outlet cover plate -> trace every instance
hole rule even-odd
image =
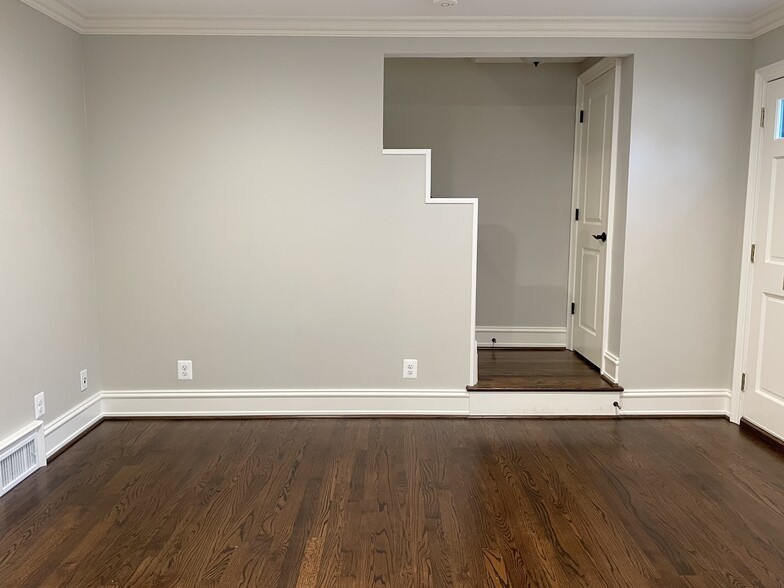
[[[35,411],[35,415],[36,419],[40,419],[44,416],[46,411],[45,402],[45,396],[44,392],[40,392],[39,394],[35,395],[34,399]]]
[[[80,388],[82,392],[86,391],[88,388],[88,371],[85,369],[80,372]]]
[[[193,380],[192,365],[192,360],[178,360],[177,364],[178,368],[178,380]]]
[[[418,376],[418,360],[414,359],[405,359],[403,363],[403,379],[416,379]]]

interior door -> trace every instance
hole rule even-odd
[[[751,306],[745,388],[742,404],[743,417],[759,427],[784,440],[784,113],[782,109],[784,102],[784,78],[766,84],[765,101],[767,123],[764,129],[761,149],[757,203],[754,226],[754,249],[752,269]]]
[[[578,134],[579,148],[577,166],[577,221],[575,257],[575,280],[572,328],[572,348],[597,366],[601,368],[603,351],[605,279],[607,256],[608,220],[614,112],[615,80],[615,68],[589,82],[584,89],[582,103],[582,122],[579,126]]]

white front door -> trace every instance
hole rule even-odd
[[[778,437],[784,439],[784,113],[784,78],[766,84],[765,103],[767,123],[764,129],[761,149],[757,203],[753,232],[754,258],[752,266],[751,310],[746,367],[745,393],[742,402],[743,417],[752,423]]]
[[[577,141],[579,147],[577,165],[577,221],[575,257],[574,263],[575,275],[574,301],[572,327],[572,348],[598,367],[602,367],[604,328],[605,277],[607,257],[608,219],[614,112],[615,79],[616,71],[612,69],[587,84],[584,89],[582,104],[582,122],[579,126]]]

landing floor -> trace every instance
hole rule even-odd
[[[576,353],[563,349],[479,349],[479,381],[476,386],[468,387],[468,391],[622,391],[621,387],[614,385],[602,378],[599,371]]]

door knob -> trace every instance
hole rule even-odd
[[[597,235],[593,235],[593,238],[600,241],[605,242],[607,241],[607,236],[606,232],[601,233],[603,234]]]

